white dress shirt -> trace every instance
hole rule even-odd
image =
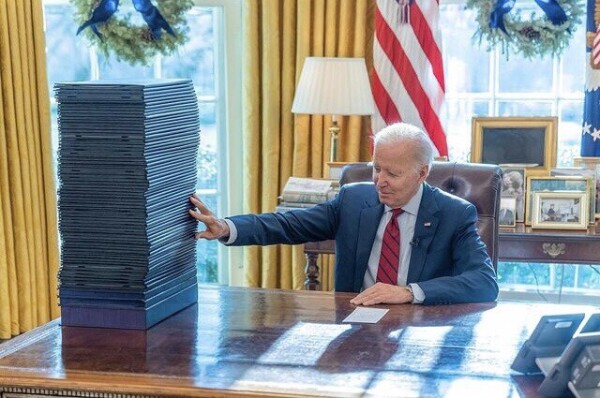
[[[423,193],[423,186],[422,183],[417,192],[402,209],[405,211],[398,216],[398,224],[400,232],[400,250],[397,285],[402,286],[406,286],[407,279],[412,249],[411,241],[413,240],[414,233],[417,216]],[[385,205],[384,213],[380,221],[368,262],[368,267],[363,280],[363,291],[375,284],[385,229],[392,216],[392,210],[389,206]],[[414,298],[413,303],[422,303],[425,298],[425,294],[417,284],[411,283],[410,288],[412,289]]]

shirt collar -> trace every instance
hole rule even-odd
[[[402,206],[404,212],[417,216],[423,194],[423,184],[421,184],[418,190],[412,198],[410,199],[406,205]],[[390,211],[393,209],[385,204],[385,211]]]

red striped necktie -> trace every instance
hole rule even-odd
[[[399,215],[405,211],[400,208],[392,209],[392,216],[387,225],[384,232],[381,253],[377,273],[377,282],[381,282],[393,285],[397,285],[400,247],[400,232],[397,219]]]

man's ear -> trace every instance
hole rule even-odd
[[[429,166],[427,165],[423,165],[420,167],[419,174],[419,178],[421,182],[424,182],[428,176],[429,172]]]

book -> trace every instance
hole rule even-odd
[[[287,182],[280,197],[281,202],[300,203],[311,203],[313,204],[322,203],[334,197],[339,189],[339,184],[336,180],[295,177],[290,177]]]

